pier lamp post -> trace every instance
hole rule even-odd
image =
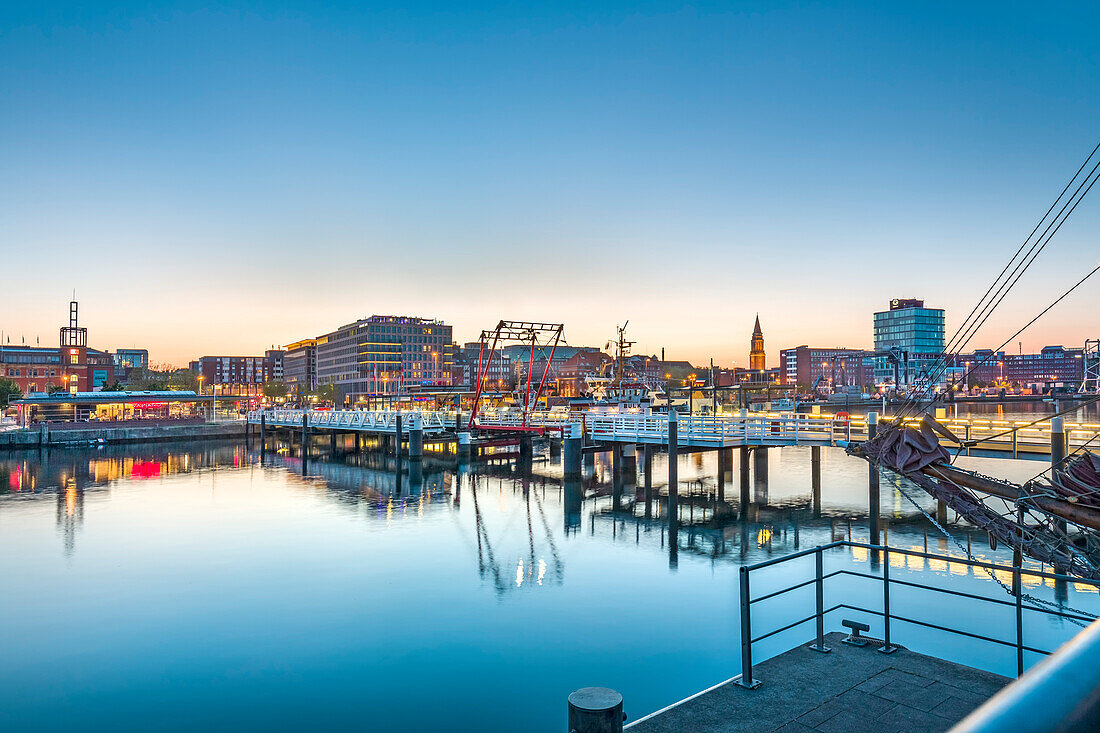
[[[965,372],[965,376],[966,390],[968,397],[969,395],[970,388],[969,385],[970,365],[971,361],[964,361]]]

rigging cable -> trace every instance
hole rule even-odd
[[[1048,222],[1039,237],[1032,241],[1036,231],[1040,229],[1100,148],[1099,142],[1051,206],[992,283],[940,353],[932,368],[932,375],[925,369],[927,379],[921,395],[926,395],[931,386],[947,368],[948,354],[966,345],[1004,299],[1058,231],[1099,178],[1096,173],[1100,165],[1100,159],[1095,163],[1052,219]],[[917,404],[921,396],[912,396],[903,408],[903,413]]]

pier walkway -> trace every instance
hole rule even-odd
[[[856,647],[840,643],[845,634],[833,633],[825,636],[831,654],[816,653],[807,643],[755,666],[755,676],[765,683],[755,690],[746,689],[730,680],[624,726],[632,733],[657,733],[691,731],[698,733],[757,733],[769,730],[791,733],[864,731],[868,733],[914,731],[945,731],[1010,682],[1008,678],[899,648],[894,654],[879,654],[879,644]]]
[[[678,415],[678,445],[689,448],[706,449],[748,446],[827,446],[867,438],[867,416],[742,411],[738,414]],[[557,435],[578,430],[590,443],[609,444],[668,445],[668,415],[659,413],[599,411],[573,412],[554,410],[533,412],[525,425],[519,410],[491,409],[479,413],[472,431],[538,427]],[[394,436],[400,417],[402,436],[419,429],[424,435],[451,442],[466,428],[467,415],[453,411],[271,410],[248,413],[248,423],[258,425],[263,414],[267,428],[301,428],[305,416],[310,429]],[[1012,457],[1049,455],[1052,433],[1048,422],[1036,424],[1001,420],[945,419],[941,423],[970,445],[966,452],[1008,454]],[[1100,444],[1100,424],[1065,423],[1066,446],[1071,450],[1084,445]]]

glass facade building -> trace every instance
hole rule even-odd
[[[927,308],[922,300],[910,299],[893,299],[888,310],[874,313],[874,347],[876,351],[896,350],[905,353],[905,360],[899,371],[899,381],[903,384],[917,384],[923,381],[922,373],[932,370],[936,362],[941,356],[945,346],[945,313],[943,309]],[[875,361],[875,381],[880,384],[894,381],[894,365],[888,357],[878,357]]]

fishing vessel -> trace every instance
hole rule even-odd
[[[590,409],[602,409],[645,410],[660,406],[664,393],[658,381],[653,376],[640,371],[632,365],[631,349],[636,342],[627,340],[624,336],[629,320],[621,326],[616,326],[616,339],[605,346],[609,351],[613,347],[614,359],[596,372],[585,376]]]

